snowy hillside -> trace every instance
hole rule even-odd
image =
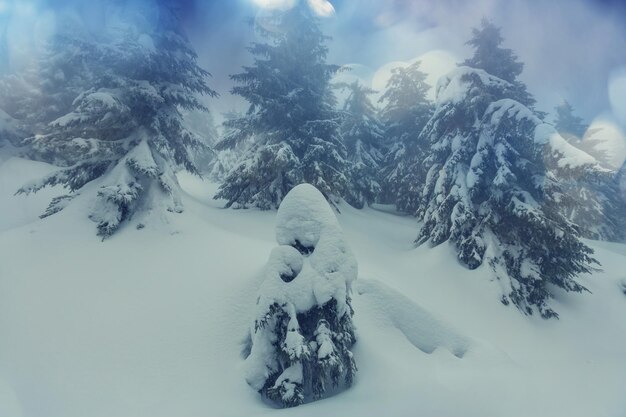
[[[592,293],[559,293],[553,302],[560,315],[559,321],[521,315],[515,307],[502,305],[485,265],[471,272],[454,261],[454,250],[446,244],[433,248],[411,246],[418,227],[414,219],[372,209],[357,210],[342,204],[338,220],[359,264],[359,275],[354,284],[353,302],[357,341],[352,349],[359,370],[353,387],[331,398],[285,410],[273,409],[245,382],[242,350],[251,319],[255,314],[255,297],[262,280],[261,272],[275,243],[275,212],[223,210],[223,201],[211,200],[218,186],[185,175],[180,177],[186,211],[138,230],[130,223],[104,242],[94,234],[96,225],[86,217],[88,199],[79,200],[54,216],[41,220],[37,218],[52,197],[63,193],[57,187],[29,197],[12,195],[24,183],[52,171],[52,166],[14,158],[0,164],[0,417],[325,416],[460,416],[493,417],[514,416],[621,417],[626,409],[626,342],[625,245],[589,242],[604,270],[579,279]]]

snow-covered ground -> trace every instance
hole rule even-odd
[[[353,348],[359,369],[355,386],[337,396],[291,409],[272,409],[245,382],[241,349],[254,313],[255,297],[263,268],[275,243],[274,225],[276,213],[251,210],[227,210],[211,198],[216,186],[185,175],[179,178],[186,191],[184,214],[171,214],[169,224],[136,229],[130,225],[103,242],[95,234],[95,224],[84,216],[86,202],[78,200],[62,212],[44,220],[37,219],[51,198],[62,193],[60,189],[45,190],[29,197],[12,195],[22,184],[51,170],[44,164],[13,158],[0,163],[0,417],[384,416],[466,416],[626,417],[626,297],[621,286],[626,284],[626,245],[591,242],[604,270],[580,279],[593,294],[560,294],[553,304],[561,320],[522,316],[515,308],[500,304],[498,282],[490,282],[485,270],[468,271],[456,262],[453,251],[445,245],[432,249],[411,247],[418,229],[414,219],[372,209],[356,210],[342,205],[339,221],[359,263],[359,277],[355,285],[354,303],[358,342]]]

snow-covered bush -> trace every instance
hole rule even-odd
[[[264,280],[259,290],[253,327],[251,352],[246,361],[246,378],[249,384],[263,395],[281,405],[289,407],[320,398],[336,387],[351,385],[356,371],[356,365],[350,348],[355,341],[350,294],[352,282],[357,278],[357,262],[344,238],[336,217],[321,193],[310,184],[301,184],[292,189],[283,200],[277,213],[276,239],[279,244],[272,252],[264,273]]]

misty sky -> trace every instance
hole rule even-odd
[[[437,77],[467,57],[472,52],[464,45],[472,30],[484,15],[503,28],[505,46],[513,49],[526,65],[522,78],[539,101],[538,108],[549,111],[563,99],[569,100],[588,123],[600,116],[618,121],[626,128],[626,7],[623,1],[561,0],[330,0],[335,13],[322,19],[323,30],[331,36],[329,62],[353,68],[348,77],[358,77],[379,89],[383,86],[390,68],[421,58],[427,71],[431,73],[430,82],[435,83]],[[256,38],[247,20],[264,16],[270,6],[295,0],[187,0],[178,2],[182,7],[189,36],[199,55],[202,66],[214,75],[210,83],[222,96],[209,102],[214,113],[218,114],[245,104],[227,92],[232,88],[228,75],[240,71],[241,65],[251,62],[245,47]],[[46,19],[53,19],[55,11],[64,7],[75,7],[83,16],[97,24],[100,10],[94,1],[66,0],[0,0],[0,35],[11,48],[40,32],[46,32]],[[309,0],[321,5],[328,0]],[[135,3],[147,0],[128,0]]]

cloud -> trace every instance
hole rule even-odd
[[[292,8],[296,4],[296,0],[253,0],[254,4],[255,4],[259,7],[267,9],[277,9],[282,10]]]

